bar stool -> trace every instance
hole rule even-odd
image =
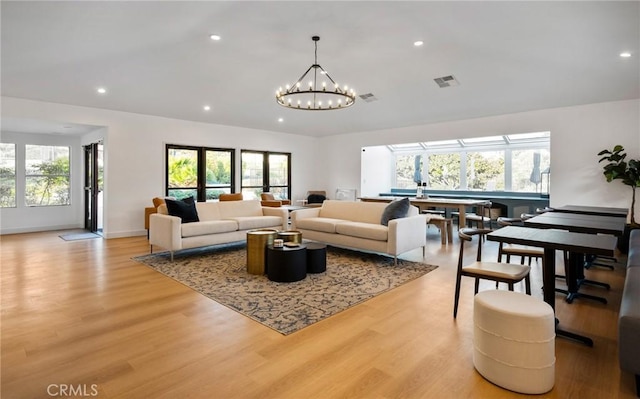
[[[439,229],[441,236],[441,241],[442,245],[453,242],[452,226],[453,222],[452,219],[443,217],[443,216],[434,215],[430,217],[427,223],[435,226]]]

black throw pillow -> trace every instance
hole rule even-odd
[[[318,194],[310,194],[307,199],[307,202],[311,204],[312,203],[323,203],[326,198],[324,195]]]
[[[193,197],[188,197],[181,200],[177,200],[165,199],[166,204],[169,215],[174,216],[180,217],[183,223],[198,222],[199,220],[195,204],[195,201]]]
[[[401,218],[406,217],[411,206],[410,202],[408,198],[404,198],[401,200],[396,200],[387,205],[383,212],[381,219],[381,224],[387,226],[389,221],[393,219]]]

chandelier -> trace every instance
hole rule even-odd
[[[335,110],[349,107],[354,104],[356,95],[354,89],[349,89],[346,85],[341,88],[317,62],[317,42],[321,39],[318,35],[311,37],[315,44],[315,61],[299,79],[291,86],[287,84],[284,89],[281,86],[276,92],[276,99],[279,104],[285,107],[294,109],[320,111],[321,110]]]

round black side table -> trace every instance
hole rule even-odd
[[[277,282],[294,282],[306,278],[307,270],[306,245],[302,244],[294,247],[287,247],[287,246],[275,248],[271,245],[267,246],[267,256],[266,260],[267,268],[267,275],[269,280]]]
[[[314,243],[307,243],[307,273],[322,273],[326,271],[326,245],[319,243],[312,242]]]

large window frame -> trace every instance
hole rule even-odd
[[[548,192],[548,187],[543,188],[544,184],[542,174],[550,172],[550,132],[541,132],[537,133],[529,133],[455,140],[391,145],[387,146],[394,153],[393,178],[392,186],[398,188],[413,188],[417,186],[415,183],[407,185],[408,176],[404,176],[403,183],[400,183],[398,169],[402,164],[407,174],[407,158],[413,159],[420,157],[415,166],[420,165],[421,173],[416,173],[414,169],[409,172],[414,175],[413,181],[419,178],[427,183],[427,189],[431,189],[429,178],[432,174],[429,163],[429,155],[439,155],[454,154],[459,157],[459,187],[446,189],[453,191],[496,191],[543,194]],[[468,175],[469,166],[467,162],[470,154],[480,154],[484,152],[503,153],[504,168],[503,175],[504,182],[500,181],[494,189],[487,188],[483,190],[469,188]],[[515,186],[522,186],[514,181],[514,154],[520,151],[531,151],[538,153],[538,163],[542,157],[542,165],[536,176],[540,179],[535,185],[535,190],[531,191],[518,190]],[[404,163],[398,161],[404,157]],[[532,180],[535,173],[532,172]]]
[[[190,195],[185,193],[193,193],[196,200],[200,202],[211,201],[216,200],[220,193],[231,193],[235,192],[235,149],[227,148],[192,146],[173,144],[166,144],[165,153],[165,195],[179,198],[183,198]],[[185,186],[172,186],[171,166],[172,150],[185,151],[192,151],[196,153],[195,179],[193,185]],[[209,182],[208,179],[207,156],[209,152],[218,153],[226,153],[229,157],[229,182]]]
[[[17,179],[16,175],[17,167],[17,162],[16,158],[17,152],[17,147],[15,143],[4,143],[0,143],[0,208],[16,208],[17,204],[17,194],[16,190],[17,184]]]
[[[269,192],[273,193],[276,199],[291,199],[291,153],[270,151],[248,150],[241,150],[241,191],[246,199],[260,199],[260,194],[264,192]],[[271,176],[274,171],[270,162],[271,156],[282,157],[286,157],[286,184],[277,184]],[[244,160],[244,155],[249,155],[252,154],[262,156],[262,165],[261,170],[258,170],[258,176],[254,176],[251,172],[247,171]],[[246,184],[245,181],[259,178],[261,175],[261,180],[259,184]]]
[[[24,198],[25,206],[30,207],[65,206],[71,205],[71,147],[63,145],[53,145],[25,144],[25,189]]]

